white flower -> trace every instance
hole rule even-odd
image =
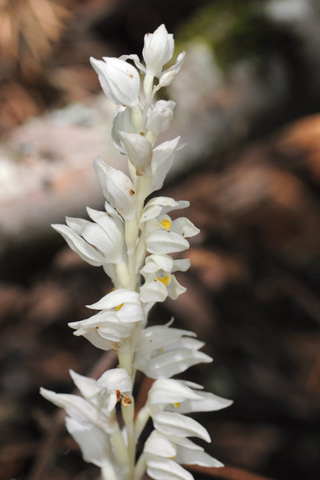
[[[149,33],[145,35],[144,40],[144,46],[142,54],[145,62],[147,71],[153,76],[158,77],[160,74],[164,65],[169,62],[172,57],[174,50],[174,45],[173,34],[168,34],[168,32],[163,24],[157,28],[153,34]]]
[[[190,205],[188,201],[177,201],[169,197],[155,197],[148,201],[144,208],[140,219],[140,223],[142,223],[157,217],[162,213],[165,214],[173,210],[182,209],[186,208]]]
[[[132,391],[132,383],[131,378],[128,373],[124,368],[115,368],[107,371],[100,377],[96,383],[102,389],[102,393],[104,402],[104,408],[109,412],[111,412],[120,400],[122,394],[123,395],[128,398]]]
[[[168,324],[163,326],[155,326],[146,328],[141,332],[139,341],[136,350],[135,363],[135,367],[151,378],[169,378],[184,371],[190,367],[199,363],[210,363],[213,359],[204,353],[198,350],[204,346],[204,343],[192,338],[196,336],[193,332],[178,329],[168,328],[172,322]]]
[[[174,260],[168,255],[151,255],[147,257],[144,267],[140,271],[145,278],[145,283],[140,289],[140,297],[142,302],[146,303],[151,302],[164,301],[168,295],[172,299],[178,298],[178,296],[186,291],[184,287],[180,285],[173,274],[176,271],[186,271],[190,266],[190,262],[188,259]]]
[[[133,184],[127,175],[126,176],[123,172],[112,167],[103,162],[101,158],[96,158],[94,161],[94,167],[103,191],[104,196],[114,209],[121,214],[124,219],[132,219],[135,215],[136,201],[135,203],[136,193]]]
[[[163,214],[154,219],[147,221],[145,225],[144,235],[147,252],[157,254],[165,254],[177,252],[180,252],[189,248],[189,243],[186,239],[186,237],[191,237],[198,234],[199,230],[187,218],[183,217],[173,220],[167,215]]]
[[[114,349],[118,351],[122,349],[123,341],[132,335],[137,323],[145,321],[145,313],[137,293],[129,290],[121,289],[117,289],[104,297],[97,303],[90,306],[88,308],[101,309],[99,313],[87,319],[81,321],[69,323],[70,327],[77,330],[73,333],[77,336],[83,336],[99,349],[106,350]]]
[[[151,162],[153,153],[151,144],[145,137],[140,134],[133,133],[119,132],[120,139],[123,145],[124,150],[133,166],[135,167],[136,173],[139,177],[143,175],[147,176],[151,175]]]
[[[118,106],[113,122],[111,133],[114,146],[122,153],[127,154],[121,142],[120,134],[121,132],[132,133],[139,133],[141,130],[141,124],[139,121],[137,126],[135,120],[137,116],[136,112],[140,110],[140,116],[142,115],[141,111],[138,106],[134,109],[128,107]]]
[[[175,102],[171,101],[160,100],[155,103],[155,105],[148,110],[147,117],[147,129],[153,132],[156,137],[162,133],[168,130],[172,121],[173,117],[173,111],[175,106]]]
[[[209,392],[201,391],[203,387],[192,382],[174,379],[166,379],[168,378],[156,380],[149,391],[147,405],[151,411],[161,410],[165,410],[184,414],[193,412],[216,411],[230,406],[233,402],[227,399],[220,397]]]
[[[153,151],[153,155],[151,167],[152,171],[152,179],[151,192],[161,189],[168,172],[173,164],[175,150],[176,152],[179,148],[180,136],[172,140],[164,142],[156,147],[155,147]]]
[[[98,381],[82,376],[71,371],[71,375],[75,383],[85,398],[70,394],[60,394],[41,388],[40,392],[42,396],[56,405],[67,410],[66,425],[69,432],[80,446],[84,460],[90,462],[107,471],[109,470],[116,479],[127,473],[127,466],[118,461],[120,456],[126,454],[119,435],[119,428],[116,421],[114,407],[121,397],[131,395],[132,386],[130,377],[125,369],[117,368],[108,371],[100,377]]]
[[[104,61],[97,60],[91,57],[90,62],[98,75],[101,86],[105,94],[111,102],[117,105],[121,105],[133,107],[139,104],[140,80],[139,75],[137,71],[134,67],[123,60],[118,58],[108,57],[103,58]]]
[[[95,223],[85,220],[77,218],[66,217],[66,221],[67,225],[52,225],[53,228],[62,235],[72,250],[76,252],[83,260],[94,266],[100,266],[109,263],[116,263],[120,261],[123,253],[124,237],[124,230],[122,221],[114,215],[87,208],[88,215]]]

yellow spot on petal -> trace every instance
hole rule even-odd
[[[181,404],[181,402],[177,402],[172,405],[176,408],[179,408]]]
[[[157,277],[155,278],[166,286],[168,286],[170,282],[171,278],[169,277],[171,277],[169,274],[164,277]]]
[[[163,352],[163,347],[160,347],[159,350],[161,352]]]
[[[115,310],[118,311],[121,309],[124,304],[124,303],[121,304],[115,307]]]
[[[168,231],[168,229],[169,231],[171,227],[171,223],[169,219],[165,219],[160,222],[160,223],[164,229]]]

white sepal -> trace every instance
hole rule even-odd
[[[161,89],[160,88],[169,86],[172,82],[181,69],[184,62],[185,57],[186,53],[182,51],[178,56],[176,61],[174,65],[166,70],[161,74],[159,79],[159,83],[157,86],[157,90]]]
[[[133,107],[139,103],[140,81],[138,71],[133,66],[121,59],[112,57],[104,57],[103,61],[94,59],[92,56],[90,59],[91,64],[98,75],[101,86],[105,94],[111,102],[117,105],[121,105]]]
[[[159,432],[154,429],[145,443],[143,452],[150,454],[168,458],[175,457],[176,453],[176,449],[173,443],[166,437]]]
[[[173,411],[177,410],[179,404],[188,400],[201,400],[201,396],[188,387],[178,380],[172,379],[157,379],[153,384],[148,394],[148,404],[151,408],[154,406],[161,409],[165,408],[168,405],[172,405],[174,409]],[[178,413],[183,413],[179,411]]]
[[[175,106],[175,102],[171,101],[160,100],[155,103],[155,105],[148,110],[147,117],[147,121],[146,125],[148,130],[153,132],[156,138],[162,133],[168,130],[172,121],[173,117],[173,111]]]
[[[94,161],[94,167],[103,191],[104,196],[114,209],[126,219],[132,219],[135,215],[135,192],[133,184],[127,175],[126,176],[123,172],[112,167],[103,162],[101,158],[96,158]]]
[[[135,167],[136,173],[138,176],[145,175],[150,175],[151,173],[152,147],[151,143],[143,136],[139,134],[133,133],[119,132],[119,136],[124,148],[123,148],[133,166]]]
[[[159,145],[154,149],[151,168],[152,168],[152,183],[151,190],[152,192],[161,189],[168,172],[172,166],[174,158],[174,154],[177,149],[179,145],[180,137],[178,137],[172,140],[167,141]]]
[[[91,305],[87,305],[87,307],[92,309],[97,310],[111,309],[125,303],[132,303],[140,305],[140,301],[138,293],[131,290],[121,289],[115,289],[103,297],[97,302]]]
[[[104,255],[96,250],[92,245],[90,245],[70,228],[65,225],[52,224],[52,226],[57,232],[61,234],[71,249],[79,255],[82,259],[88,263],[93,266],[101,266],[105,261]]]
[[[164,459],[160,457],[153,457],[147,460],[147,472],[149,476],[155,480],[194,480],[194,478],[190,472],[189,472],[174,461],[169,459]]]
[[[232,401],[216,395],[209,392],[202,392],[198,392],[199,398],[196,400],[192,400],[192,399],[184,401],[178,408],[174,409],[171,406],[169,407],[170,411],[176,411],[183,414],[194,412],[217,411],[229,407],[234,402]]]
[[[107,371],[98,379],[97,384],[106,391],[105,399],[104,403],[107,411],[111,412],[119,400],[117,391],[121,393],[126,394],[131,393],[132,389],[132,383],[131,378],[126,370],[122,368],[115,368]]]
[[[224,465],[219,461],[205,452],[200,450],[192,450],[188,448],[178,447],[177,452],[175,459],[176,462],[186,465],[194,465],[194,464],[206,467],[223,467]]]
[[[190,436],[199,438],[209,443],[211,442],[210,436],[207,430],[199,423],[193,419],[177,413],[167,412],[158,412],[152,415],[154,426],[158,431],[166,435],[174,435],[180,437],[186,437]]]
[[[98,348],[106,351],[112,349],[121,350],[121,345],[124,340],[132,335],[136,323],[132,322],[120,322],[117,312],[105,311],[100,311],[99,313],[85,320],[77,322],[72,322],[67,325],[75,330],[74,335],[84,337],[91,343]]]
[[[74,383],[81,393],[82,394],[84,398],[89,399],[91,403],[95,403],[96,397],[100,394],[101,390],[94,379],[78,374],[72,370],[69,370],[70,375],[72,378]]]
[[[162,68],[172,57],[174,49],[174,45],[173,34],[168,34],[166,28],[163,24],[155,30],[153,34],[149,33],[145,35],[144,39],[143,58],[145,62],[146,66],[147,73],[153,76],[159,76],[162,70]]]
[[[93,424],[84,424],[78,421],[74,418],[67,417],[65,420],[67,430],[79,445],[82,452],[83,459],[88,462],[90,462],[101,468],[107,464],[114,466],[110,460],[113,457],[110,442],[108,436],[103,430]]]
[[[189,248],[189,242],[184,238],[180,235],[172,231],[163,230],[159,228],[155,229],[150,228],[146,236],[146,247],[148,252],[154,254],[165,254],[179,252],[183,251]]]
[[[141,288],[140,286],[140,297],[142,302],[146,304],[156,302],[164,302],[168,295],[167,287],[159,281],[146,282]]]
[[[118,106],[113,122],[111,133],[112,138],[114,146],[123,154],[127,154],[126,153],[121,142],[120,132],[133,133],[137,133],[136,129],[133,123],[133,110],[129,107]]]
[[[140,219],[140,223],[142,223],[157,217],[162,213],[167,213],[172,210],[187,208],[189,205],[189,201],[176,201],[168,197],[155,197],[148,201],[146,205],[143,210],[143,212]]]

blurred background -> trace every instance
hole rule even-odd
[[[175,122],[168,138],[180,135],[188,145],[180,153],[162,194],[192,201],[186,215],[202,230],[185,256],[191,257],[192,269],[179,280],[189,289],[179,300],[158,306],[152,313],[151,323],[165,323],[174,314],[177,326],[194,330],[206,343],[206,351],[216,359],[212,365],[192,368],[186,378],[202,382],[206,389],[235,400],[227,411],[198,415],[213,437],[208,451],[227,465],[224,470],[194,473],[195,479],[216,478],[239,480],[318,480],[320,476],[320,190],[320,4],[318,0],[102,0],[0,0],[0,278],[0,480],[89,480],[97,478],[97,469],[85,463],[64,428],[62,415],[39,396],[39,385],[60,392],[72,392],[68,369],[96,376],[115,362],[113,355],[103,355],[82,338],[75,338],[66,323],[88,317],[84,304],[93,303],[112,287],[101,270],[85,264],[65,246],[49,224],[63,221],[64,215],[85,216],[85,205],[102,209],[103,199],[91,165],[96,155],[120,169],[126,165],[112,146],[109,133],[115,108],[104,98],[88,58],[135,53],[141,55],[144,34],[164,23],[176,39],[176,52],[187,50],[185,65],[170,89],[161,95],[177,102]],[[141,401],[148,385],[141,377]]]

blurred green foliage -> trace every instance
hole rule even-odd
[[[190,41],[201,41],[207,43],[212,48],[217,62],[223,71],[227,72],[229,67],[237,61],[245,59],[250,60],[260,72],[266,64],[266,59],[272,51],[282,54],[289,58],[297,51],[300,42],[285,24],[276,23],[268,16],[265,8],[270,0],[216,0],[197,11],[195,15],[181,27],[176,36],[178,48]]]

